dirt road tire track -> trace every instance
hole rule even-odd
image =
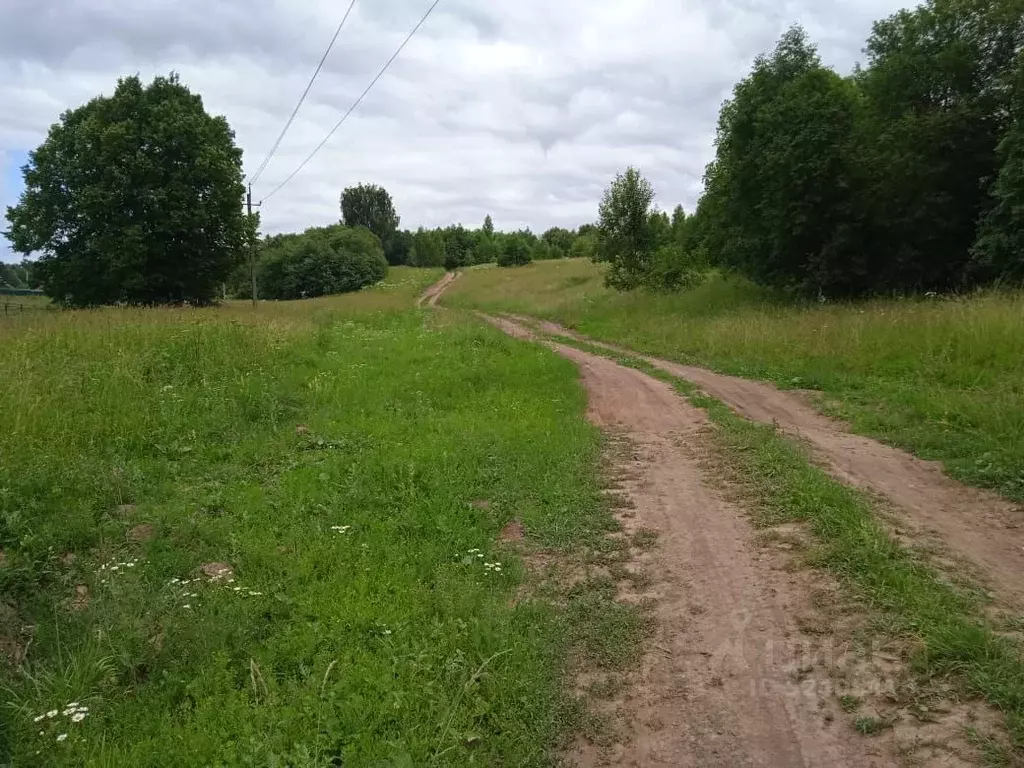
[[[439,281],[431,285],[419,298],[417,302],[417,307],[436,307],[438,302],[445,292],[451,285],[461,274],[461,272],[447,272]]]
[[[791,574],[760,554],[753,543],[754,534],[743,511],[725,500],[704,481],[700,451],[707,417],[676,394],[670,386],[643,373],[570,346],[548,342],[556,353],[578,364],[589,399],[588,417],[597,425],[628,440],[635,454],[622,492],[630,499],[631,513],[621,518],[627,533],[643,529],[657,531],[659,544],[648,553],[647,571],[654,577],[651,592],[657,634],[621,704],[630,738],[609,754],[583,743],[570,758],[580,765],[669,766],[883,766],[893,764],[877,745],[847,730],[833,698],[825,664],[814,664],[806,649],[823,638],[802,638],[793,607],[805,599]],[[533,339],[531,331],[509,319],[485,318],[514,338]]]
[[[766,383],[734,377],[643,355],[619,346],[599,342],[549,322],[537,322],[537,327],[546,334],[568,338],[643,360],[647,364],[694,384],[750,420],[777,426],[780,430],[807,442],[817,456],[823,459],[831,474],[847,484],[875,493],[890,501],[911,527],[922,531],[917,540],[934,538],[943,550],[973,566],[974,574],[991,590],[999,603],[1020,608],[1024,604],[1024,509],[991,492],[962,485],[945,475],[939,463],[925,461],[894,447],[846,431],[843,426],[821,414],[795,394],[782,391]]]

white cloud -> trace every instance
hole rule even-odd
[[[704,166],[712,155],[717,110],[733,84],[791,23],[801,22],[816,41],[826,62],[845,72],[858,60],[871,23],[904,5],[900,0],[785,0],[521,0],[514,2],[444,1],[355,114],[302,173],[263,208],[263,222],[269,231],[295,230],[337,219],[340,188],[362,180],[382,184],[392,193],[405,226],[479,222],[489,212],[499,227],[574,225],[594,219],[600,191],[627,164],[638,165],[652,181],[663,207],[695,205]],[[0,152],[20,152],[36,147],[60,112],[112,88],[118,76],[137,72],[146,79],[175,69],[192,89],[202,94],[209,111],[227,115],[245,152],[246,170],[254,170],[277,136],[346,6],[329,0],[271,0],[264,2],[189,0],[5,0],[0,17]],[[259,198],[295,168],[375,74],[429,5],[429,0],[360,0],[291,132],[254,192]]]

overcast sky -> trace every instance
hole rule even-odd
[[[599,194],[616,172],[635,164],[652,181],[661,208],[692,207],[700,193],[702,170],[713,154],[713,135],[719,106],[759,52],[766,51],[790,24],[800,22],[817,42],[825,62],[845,73],[858,61],[872,22],[909,3],[896,0],[536,0],[444,0],[356,112],[312,162],[262,209],[265,231],[298,230],[338,219],[338,191],[359,181],[382,184],[391,192],[405,228],[461,222],[474,227],[490,212],[498,229],[572,227],[595,219]],[[2,0],[0,14],[0,207],[15,202],[20,190],[20,166],[62,111],[112,89],[119,75],[138,73],[145,79],[174,70],[204,99],[208,111],[227,116],[244,151],[246,172],[254,171],[270,148],[340,20],[349,0]],[[290,173],[336,122],[430,5],[431,0],[360,0],[284,144],[255,189],[257,199]],[[0,237],[0,258],[14,259]]]

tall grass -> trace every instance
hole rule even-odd
[[[927,458],[942,461],[950,474],[967,483],[993,488],[1014,499],[1024,501],[1024,294],[995,292],[961,297],[921,297],[836,304],[792,303],[740,279],[713,275],[700,287],[678,294],[614,293],[604,288],[599,267],[583,260],[540,263],[517,270],[468,271],[445,299],[450,304],[528,313],[561,322],[602,340],[620,343],[642,352],[742,376],[770,380],[782,387],[817,390],[824,410],[848,420],[855,431],[877,437]]]
[[[403,308],[436,274],[398,274],[388,286],[341,299],[200,310],[105,310],[74,312],[2,329],[5,368],[0,390],[0,612],[0,763],[74,765],[188,765],[551,764],[551,750],[572,714],[562,687],[571,623],[546,601],[514,600],[524,575],[518,557],[496,541],[503,524],[516,517],[539,545],[566,546],[612,525],[594,483],[599,436],[580,416],[585,402],[572,365],[479,325]],[[217,562],[231,566],[233,580],[210,581],[200,568]]]

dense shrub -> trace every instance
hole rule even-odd
[[[264,244],[260,264],[260,293],[265,299],[294,299],[356,291],[363,287],[380,281],[386,276],[388,267],[380,241],[374,234],[364,227],[353,228],[337,225],[329,227],[313,228],[301,234],[281,235],[269,238]]]

